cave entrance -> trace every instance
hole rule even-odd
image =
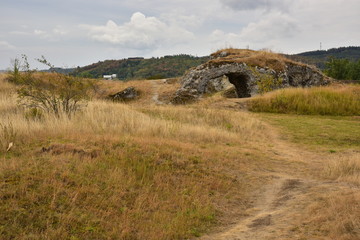
[[[229,73],[231,74],[226,74],[227,79],[228,77],[229,82],[235,86],[238,98],[244,98],[251,97],[250,90],[248,86],[249,78],[249,76],[245,74],[239,73]]]

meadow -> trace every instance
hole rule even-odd
[[[256,113],[230,108],[221,108],[213,102],[228,100],[224,99],[209,100],[185,106],[157,105],[151,101],[154,88],[150,81],[118,82],[99,82],[99,88],[73,117],[44,113],[39,117],[19,104],[15,86],[5,80],[6,76],[0,75],[0,237],[4,239],[191,239],[221,231],[244,218],[251,216],[257,207],[256,200],[264,187],[276,183],[278,176],[316,180],[323,191],[315,193],[316,188],[310,188],[305,202],[304,211],[292,216],[288,229],[275,231],[278,237],[288,234],[296,234],[304,239],[310,235],[313,239],[358,239],[360,226],[359,195],[356,190],[360,184],[359,135],[355,134],[360,123],[358,117],[328,117]],[[132,103],[113,102],[105,99],[107,94],[131,85],[137,86],[142,93],[140,98]],[[173,86],[159,85],[160,99],[165,99]],[[322,132],[327,125],[330,133],[315,140],[312,131]],[[331,181],[333,185],[327,186],[324,181]],[[312,123],[311,131],[305,127]],[[300,132],[296,126],[304,126]],[[313,161],[303,158],[309,155]],[[337,144],[349,139],[346,144]]]

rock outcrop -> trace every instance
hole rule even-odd
[[[314,67],[290,60],[281,55],[262,51],[241,50],[235,49],[227,49],[212,54],[212,59],[206,63],[190,70],[183,76],[181,88],[177,90],[176,94],[172,102],[178,104],[190,102],[204,95],[218,92],[225,91],[227,96],[241,98],[254,96],[259,93],[264,93],[278,88],[295,87],[305,87],[326,85],[331,81]]]
[[[129,87],[115,94],[111,95],[109,95],[109,98],[114,101],[118,101],[125,102],[136,99],[139,95],[139,92],[133,87]]]

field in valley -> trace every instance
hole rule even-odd
[[[166,104],[179,85],[178,81],[166,82],[162,80],[122,82],[100,82],[99,87],[88,102],[72,117],[43,114],[39,118],[18,104],[15,86],[5,81],[5,75],[0,75],[0,235],[2,239],[210,239],[326,239],[355,240],[360,238],[360,119],[358,114],[343,116],[282,114],[278,113],[250,112],[242,106],[249,104],[242,99],[227,99],[217,95],[189,105],[177,106]],[[105,97],[129,86],[135,86],[141,93],[139,99],[128,103],[109,102]],[[349,90],[359,94],[357,86],[348,86]]]

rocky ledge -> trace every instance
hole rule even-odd
[[[206,94],[210,94],[218,92],[226,91],[226,96],[242,98],[250,97],[280,88],[293,87],[305,87],[327,85],[331,80],[314,67],[301,63],[290,60],[279,54],[261,51],[244,50],[234,49],[221,50],[211,55],[212,59],[206,63],[190,70],[182,77],[182,86],[177,91],[172,103],[177,104],[181,104],[193,101]]]

